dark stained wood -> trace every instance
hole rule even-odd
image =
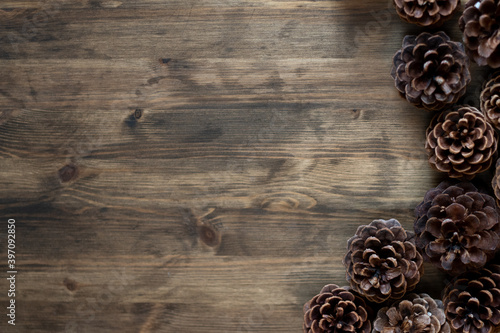
[[[432,115],[412,107],[399,97],[389,74],[392,58],[406,34],[424,31],[399,20],[389,1],[153,0],[4,1],[0,2],[0,205],[2,254],[6,252],[6,220],[17,219],[17,324],[14,330],[2,315],[1,332],[301,332],[303,304],[327,283],[346,284],[342,259],[348,238],[362,225],[378,218],[397,218],[408,230],[412,228],[413,210],[427,191],[444,177],[429,168],[423,146],[425,129]],[[428,265],[419,289],[438,297],[447,280]],[[464,101],[477,106],[480,86],[489,71],[472,66],[473,80]],[[442,28],[456,40],[461,40],[456,17]],[[7,282],[0,283],[0,305],[7,305]],[[1,255],[0,266],[6,272],[6,255]]]

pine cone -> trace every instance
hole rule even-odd
[[[476,187],[470,183],[464,182],[453,185],[445,181],[427,192],[422,203],[417,206],[415,210],[416,219],[414,225],[416,236],[416,245],[426,261],[430,262],[442,270],[452,275],[457,275],[468,270],[478,269],[484,266],[494,255],[500,244],[500,233],[499,212],[493,198],[487,194],[479,193]]]
[[[419,281],[423,270],[423,259],[416,249],[412,235],[406,232],[399,222],[393,218],[389,220],[375,220],[368,225],[363,225],[358,228],[356,234],[348,240],[348,251],[343,262],[347,269],[346,277],[353,289],[370,301],[379,303],[389,300],[395,300],[403,297],[406,291],[412,290]]]
[[[500,43],[500,33],[499,29],[500,11],[499,0],[469,0],[465,5],[464,11],[459,20],[459,25],[460,29],[463,33],[463,39],[466,47],[467,53],[478,65],[483,66],[488,65],[493,68],[500,68],[500,48],[498,47]]]
[[[458,8],[459,0],[429,0],[431,1],[423,0],[393,0],[397,12],[401,19],[407,22],[426,27],[427,26],[433,26],[435,27],[440,25],[445,21],[451,18],[454,13]]]
[[[455,178],[471,179],[478,173],[485,171],[491,166],[497,147],[497,134],[493,128],[486,120],[481,112],[475,108],[470,106],[455,106],[453,109],[447,110],[435,116],[427,130],[426,134],[427,138],[425,147],[429,157],[429,162],[432,167],[439,171],[448,173],[448,177]]]
[[[500,159],[498,159],[496,163],[496,166],[494,175],[492,179],[492,183],[491,184],[494,191],[495,196],[497,200],[497,206],[499,206],[500,208]]]
[[[373,324],[374,328],[372,333],[450,333],[450,327],[446,320],[442,300],[435,300],[426,294],[411,294],[406,296],[404,300],[397,301],[389,307],[385,307],[379,310],[376,319]]]
[[[395,81],[395,85],[401,96],[417,107],[433,110],[440,110],[449,105],[456,103],[461,96],[466,92],[466,87],[471,81],[468,58],[461,43],[451,41],[449,37],[443,32],[439,32],[433,35],[425,32],[417,36],[406,36],[403,41],[402,48],[394,55],[391,74]]]
[[[348,288],[338,286],[334,284],[330,284],[323,287],[321,292],[304,305],[304,321],[303,328],[305,333],[326,333],[331,332],[340,333],[344,332],[349,333],[353,332],[362,333],[369,333],[371,329],[371,324],[367,317],[370,310],[363,299],[348,290]]]
[[[454,332],[459,333],[491,333],[496,329],[500,328],[500,265],[491,265],[478,271],[468,272],[460,276],[451,284],[445,290],[444,303],[446,316]]]
[[[485,83],[482,91],[480,97],[480,107],[485,116],[486,120],[496,128],[500,130],[500,72],[498,72],[493,75],[491,79]]]

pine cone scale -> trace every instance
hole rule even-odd
[[[422,95],[422,91],[416,90],[410,85],[412,84],[408,84],[405,88],[405,93],[408,100],[413,103],[418,103],[418,101],[421,95]],[[436,94],[435,97],[437,98]]]
[[[436,217],[431,217],[428,221],[426,225],[425,230],[426,231],[432,236],[437,238],[441,236],[441,231],[443,227],[446,227],[446,221],[442,221]],[[442,209],[439,207],[434,207],[433,206],[434,210],[439,210],[440,213]],[[429,213],[431,214],[434,212],[430,211]]]
[[[415,81],[417,78],[421,78],[424,73],[424,71],[422,67],[422,64],[414,60],[410,60],[405,66],[405,74],[409,77],[413,77]]]
[[[479,22],[477,22],[471,21],[473,22],[468,22],[465,26],[465,30],[464,30],[467,36],[472,37],[479,37],[479,32],[481,28],[481,26]],[[464,15],[466,15],[467,11],[466,12],[465,10]]]
[[[428,78],[422,77],[423,76],[418,76],[411,81],[411,86],[413,90],[418,91],[424,91],[430,86],[431,82],[432,81]]]

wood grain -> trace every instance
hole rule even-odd
[[[0,217],[17,219],[18,302],[16,329],[0,321],[1,332],[301,332],[303,304],[327,283],[346,284],[342,260],[347,240],[359,226],[378,218],[397,218],[406,227],[412,229],[414,207],[421,201],[425,192],[444,177],[429,168],[423,146],[425,129],[432,115],[407,104],[397,93],[389,74],[392,56],[401,45],[403,36],[424,30],[399,21],[389,1],[168,0],[124,1],[87,0],[69,1],[7,1],[0,3],[0,185]],[[428,266],[418,289],[439,297],[446,279],[434,269]],[[480,88],[489,71],[472,65],[473,80],[463,101],[476,106]],[[457,16],[442,28],[455,40],[461,40]],[[7,304],[5,279],[1,279],[0,304]],[[6,253],[6,227],[0,231],[2,253]],[[6,272],[6,256],[0,266]]]

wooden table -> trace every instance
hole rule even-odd
[[[1,264],[0,303],[3,309],[0,332],[301,332],[303,304],[328,283],[346,284],[342,262],[347,240],[359,226],[380,218],[395,218],[412,230],[413,210],[428,190],[444,177],[428,167],[424,146],[425,130],[433,114],[414,108],[399,97],[389,74],[393,56],[405,35],[420,33],[423,29],[400,21],[389,1],[175,0],[87,0],[67,1],[3,0],[0,5],[0,96]],[[16,220],[16,327],[7,324],[7,219]],[[439,297],[446,278],[428,265],[418,289]],[[464,102],[477,105],[479,89],[488,71],[471,65],[473,79]],[[442,28],[456,41],[461,41],[457,15]]]

